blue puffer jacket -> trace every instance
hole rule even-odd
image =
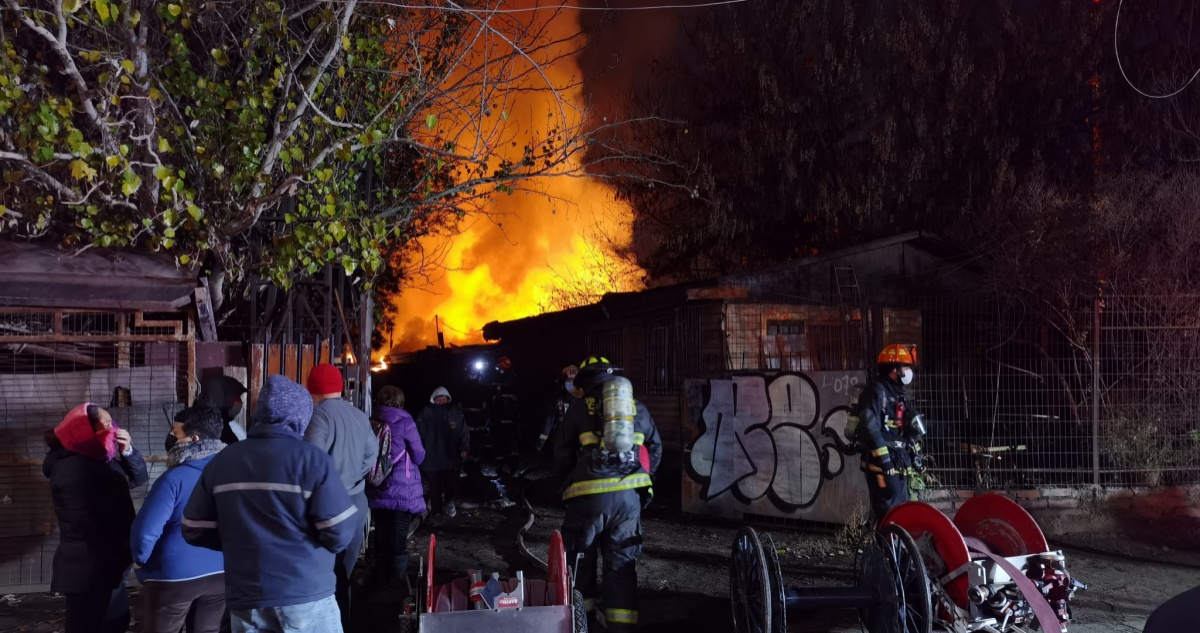
[[[274,374],[260,392],[248,438],[224,449],[208,463],[184,511],[183,534],[188,543],[224,552],[226,603],[232,611],[301,605],[332,597],[335,587],[334,554],[346,549],[362,522],[352,519],[357,511],[329,455],[304,440],[304,432],[313,411],[312,398],[304,388],[282,376]]]
[[[202,440],[176,445],[169,455],[171,467],[159,477],[149,492],[132,526],[130,539],[134,562],[138,565],[136,575],[141,582],[188,580],[224,572],[223,555],[219,552],[190,545],[183,539],[182,522],[184,509],[204,468],[225,445],[218,440]]]
[[[405,511],[417,514],[424,513],[426,506],[423,495],[420,471],[418,467],[425,460],[425,451],[414,421],[406,410],[379,405],[375,410],[374,419],[387,424],[391,432],[392,443],[391,458],[396,461],[392,473],[381,487],[367,486],[367,494],[370,508],[397,511]]]

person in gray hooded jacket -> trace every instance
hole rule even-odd
[[[305,432],[305,439],[331,456],[342,481],[357,508],[355,537],[346,550],[338,554],[335,564],[337,579],[337,600],[342,614],[343,628],[349,630],[349,615],[351,602],[350,579],[364,542],[369,513],[365,487],[366,476],[374,465],[378,455],[378,442],[367,415],[342,398],[344,384],[341,372],[332,364],[319,364],[312,369],[307,380],[307,387],[315,403],[311,421]]]

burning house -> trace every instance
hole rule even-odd
[[[589,354],[603,354],[623,369],[656,421],[667,449],[664,484],[681,472],[684,509],[723,514],[761,514],[821,520],[841,520],[838,502],[862,485],[856,466],[841,463],[839,424],[844,426],[849,387],[867,380],[879,348],[890,343],[922,344],[922,312],[917,297],[952,294],[970,286],[971,275],[962,252],[927,233],[911,233],[793,261],[773,268],[639,292],[607,294],[595,304],[513,321],[489,323],[484,329],[486,339],[500,341],[526,372],[539,371],[547,376]]]

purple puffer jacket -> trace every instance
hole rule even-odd
[[[400,457],[385,485],[379,488],[368,486],[367,493],[370,509],[401,510],[419,514],[425,511],[426,505],[423,496],[420,473],[418,467],[425,459],[425,451],[412,416],[404,410],[386,406],[377,406],[373,418],[388,423],[392,437],[392,458]]]

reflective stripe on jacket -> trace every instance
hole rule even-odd
[[[582,398],[573,401],[563,419],[561,431],[556,437],[554,454],[556,474],[564,478],[563,499],[622,490],[646,488],[652,495],[651,478],[661,462],[662,444],[652,418],[643,403],[635,400],[634,442],[640,452],[645,451],[645,466],[641,459],[624,468],[613,466],[594,467],[591,457],[593,452],[600,449],[603,427],[596,414],[599,406],[602,383],[598,383]]]
[[[297,431],[284,425],[259,422],[252,426],[246,440],[233,444],[214,456],[204,469],[183,513],[182,527],[184,538],[193,545],[224,551],[226,596],[230,609],[257,609],[305,604],[333,595],[335,587],[334,565],[335,553],[346,549],[363,523],[329,455],[305,441]]]
[[[904,418],[908,417],[911,407],[903,386],[883,376],[879,376],[872,381],[860,396],[861,439],[860,443],[863,460],[878,467],[888,466],[900,469],[910,466],[908,452],[904,449],[906,419],[896,419],[897,405],[905,411]]]

